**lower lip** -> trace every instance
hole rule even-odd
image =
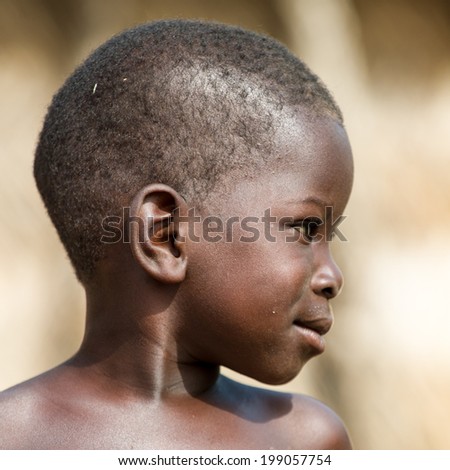
[[[295,327],[301,336],[303,342],[306,343],[316,350],[319,354],[325,351],[325,339],[315,331],[295,324]]]

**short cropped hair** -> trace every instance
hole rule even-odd
[[[54,97],[47,113],[35,154],[34,173],[38,188],[55,227],[81,282],[87,282],[94,274],[96,263],[105,255],[101,240],[103,219],[108,216],[119,215],[137,191],[149,183],[166,183],[188,200],[198,201],[230,171],[255,167],[269,157],[277,117],[285,107],[297,106],[316,116],[326,115],[342,124],[341,112],[327,89],[302,61],[292,55],[285,46],[271,38],[228,25],[196,21],[170,20],[144,24],[117,35],[98,48],[67,80]]]

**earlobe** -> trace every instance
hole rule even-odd
[[[130,235],[130,247],[136,261],[151,277],[160,282],[173,284],[182,282],[186,276],[187,259],[185,249],[183,226],[180,222],[180,217],[186,210],[186,204],[181,196],[169,186],[162,184],[152,184],[141,189],[133,199],[130,209],[130,218],[126,221]]]

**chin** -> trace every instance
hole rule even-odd
[[[267,369],[263,371],[253,371],[256,372],[252,374],[248,373],[244,374],[258,381],[268,385],[281,385],[285,384],[289,382],[298,376],[302,369],[304,364],[301,364],[297,364],[289,368],[285,368],[281,367],[276,370],[271,370]]]

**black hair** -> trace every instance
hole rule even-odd
[[[313,115],[326,115],[342,124],[342,114],[327,89],[302,61],[292,55],[285,46],[271,38],[232,26],[197,21],[172,20],[148,23],[126,31],[114,37],[98,48],[67,80],[54,97],[47,114],[36,150],[34,172],[37,185],[52,220],[72,262],[79,280],[86,282],[93,275],[96,263],[104,254],[101,243],[102,221],[106,216],[119,215],[137,191],[149,183],[156,182],[168,184],[188,200],[198,200],[229,171],[254,166],[269,153],[277,117],[284,107],[299,106]]]

